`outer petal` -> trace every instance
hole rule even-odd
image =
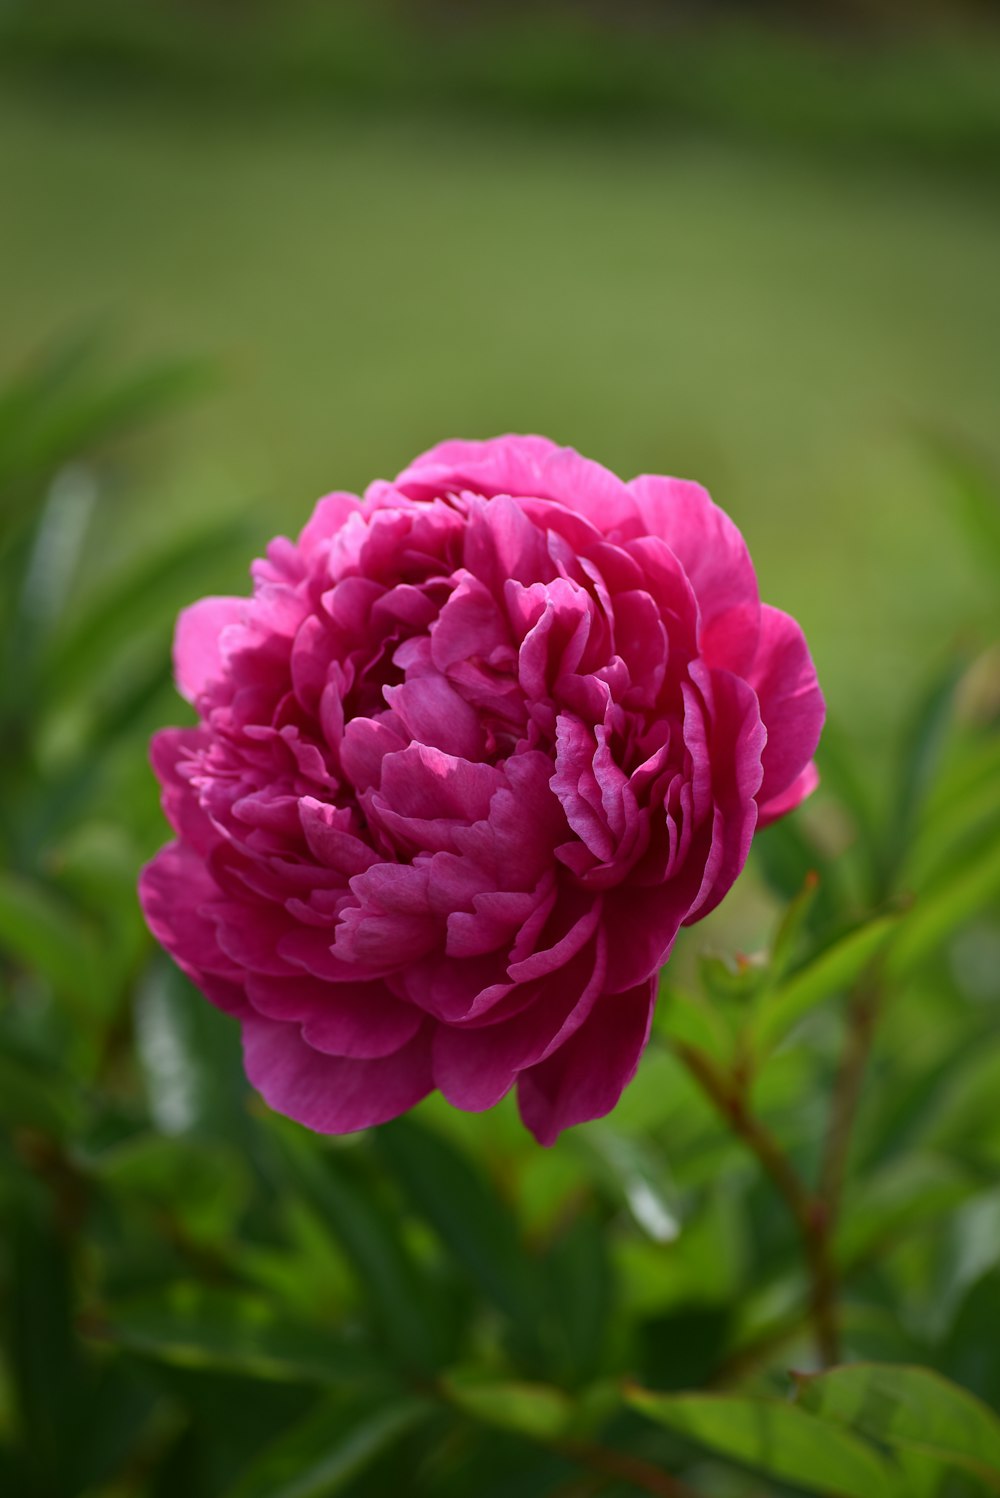
[[[711,770],[712,802],[711,840],[701,886],[684,924],[690,924],[708,914],[721,900],[742,870],[748,855],[757,820],[756,796],[761,786],[762,758],[766,737],[754,691],[740,678],[726,671],[706,672],[700,664],[691,666],[691,675],[707,706],[707,762]],[[685,726],[686,738],[696,748],[694,738],[701,725],[693,692],[684,693],[689,705]]]
[[[331,1055],[369,1060],[394,1054],[413,1037],[425,1018],[419,1010],[393,997],[381,983],[353,984],[328,984],[303,974],[287,980],[251,973],[246,981],[247,997],[260,1016],[286,1023],[300,1022],[305,1039],[314,1049]]]
[[[150,931],[183,971],[217,1007],[237,1016],[250,1012],[242,987],[243,970],[218,947],[215,923],[203,914],[204,904],[219,896],[219,892],[200,859],[183,845],[172,843],[163,848],[142,871],[139,882],[139,899]]]
[[[411,1040],[392,1055],[375,1060],[358,1060],[326,1055],[309,1046],[296,1025],[256,1017],[242,1022],[244,1060],[247,1076],[269,1106],[320,1133],[346,1133],[380,1124],[406,1111],[426,1096],[433,1086],[430,1058],[430,1025],[425,1025]]]
[[[679,479],[642,475],[629,484],[648,532],[665,540],[680,561],[695,593],[700,611],[699,644],[707,664],[745,674],[756,657],[760,628],[760,604],[756,577],[748,549],[738,528],[699,484]]]
[[[792,617],[766,604],[761,610],[761,636],[757,655],[747,679],[757,692],[768,739],[762,758],[764,776],[758,795],[759,805],[768,807],[769,820],[792,808],[816,785],[816,779],[801,781],[818,743],[825,716],[825,704],[802,630]],[[786,800],[794,785],[798,788],[790,800]]]
[[[482,442],[456,441],[442,444],[422,455],[398,476],[394,486],[414,498],[425,498],[466,489],[488,497],[499,494],[551,499],[583,514],[604,532],[636,522],[636,508],[626,484],[608,469],[567,447],[560,447],[542,437],[510,435]]]
[[[478,1111],[493,1106],[511,1088],[519,1072],[534,1066],[550,1053],[557,1052],[587,1019],[603,984],[606,968],[606,945],[601,935],[550,981],[543,983],[528,1005],[512,1018],[478,1028],[440,1025],[435,1035],[434,1054],[435,1083],[450,1102],[463,1109]]]
[[[784,792],[776,797],[760,805],[757,824],[758,830],[770,824],[793,810],[816,789],[819,782],[819,775],[815,764],[811,761]]]
[[[212,683],[220,679],[225,672],[221,646],[221,634],[228,626],[245,620],[249,605],[247,600],[234,597],[207,597],[184,609],[179,615],[175,631],[173,651],[175,676],[180,693],[191,703]]]
[[[655,983],[652,979],[625,992],[601,997],[585,1023],[550,1057],[521,1074],[518,1083],[518,1100],[522,1120],[542,1145],[551,1145],[564,1128],[606,1115],[616,1104],[623,1090],[634,1075],[648,1039],[655,998]]]

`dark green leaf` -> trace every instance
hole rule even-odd
[[[286,1434],[265,1450],[229,1492],[225,1498],[326,1498],[339,1492],[384,1452],[434,1411],[428,1401],[398,1396],[364,1412],[335,1399],[324,1403]]]
[[[82,1013],[90,1012],[101,996],[97,944],[94,934],[72,908],[42,885],[12,873],[0,871],[0,953],[4,952],[18,964],[43,976],[52,984],[58,995],[79,1006]]]
[[[384,1343],[405,1368],[425,1371],[440,1362],[446,1354],[447,1327],[438,1295],[402,1239],[398,1224],[378,1201],[374,1182],[354,1179],[346,1163],[331,1152],[318,1153],[310,1143],[289,1135],[283,1153],[285,1165],[281,1175],[291,1182],[348,1256]]]
[[[447,1140],[410,1120],[399,1120],[382,1126],[375,1135],[375,1146],[419,1212],[485,1296],[494,1302],[532,1341],[541,1307],[539,1280],[519,1238],[512,1208],[502,1202],[485,1176]]]
[[[166,1291],[110,1306],[101,1325],[92,1329],[103,1339],[164,1362],[196,1369],[222,1370],[263,1380],[356,1385],[377,1373],[378,1365],[364,1348],[314,1326],[302,1325],[278,1315],[266,1302],[235,1290],[209,1289],[194,1283],[181,1283]]]
[[[20,1192],[10,1226],[11,1264],[16,1292],[10,1299],[8,1318],[8,1354],[25,1460],[42,1492],[68,1496],[78,1404],[85,1389],[85,1371],[73,1327],[74,1310],[71,1267],[67,1234],[57,1225],[53,1203],[38,1188]]]
[[[557,1334],[557,1350],[561,1353],[562,1381],[574,1387],[595,1377],[599,1371],[610,1328],[613,1305],[613,1285],[606,1240],[600,1225],[590,1213],[577,1216],[551,1248],[545,1264],[549,1320]]]

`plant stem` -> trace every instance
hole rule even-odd
[[[684,1043],[675,1043],[675,1053],[730,1127],[749,1147],[785,1201],[799,1231],[811,1281],[810,1306],[819,1357],[825,1367],[838,1361],[839,1339],[836,1321],[836,1278],[831,1252],[832,1218],[823,1195],[813,1195],[776,1139],[750,1108],[744,1081],[721,1071],[709,1057]]]
[[[570,1441],[560,1443],[558,1449],[571,1460],[613,1479],[626,1482],[638,1490],[652,1495],[656,1498],[703,1498],[700,1494],[683,1482],[653,1464],[631,1454],[595,1443]]]
[[[876,978],[872,976],[859,985],[852,996],[848,1012],[846,1044],[833,1095],[830,1122],[821,1169],[819,1190],[832,1225],[839,1212],[850,1149],[853,1128],[881,1005],[881,989]]]

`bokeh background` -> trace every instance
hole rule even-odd
[[[0,18],[0,440],[9,532],[5,641],[3,910],[7,1109],[22,1130],[13,1155],[63,1190],[75,1246],[56,1276],[73,1316],[34,1370],[38,1409],[17,1392],[18,1339],[0,1396],[0,1434],[35,1429],[32,1450],[54,1443],[78,1396],[49,1387],[61,1345],[83,1360],[79,1315],[105,1316],[103,1296],[192,1282],[284,1299],[302,1321],[318,1306],[334,1328],[350,1322],[357,1287],[304,1208],[287,1207],[280,1244],[227,1150],[250,1155],[231,1037],[151,961],[131,895],[136,868],[164,836],[143,746],[151,728],[185,713],[169,689],[167,654],[172,614],[199,592],[243,589],[248,561],[274,532],[295,533],[326,489],[363,487],[443,437],[540,430],[627,475],[647,470],[699,478],[743,529],[767,599],[799,617],[815,652],[841,755],[876,807],[894,804],[918,698],[956,659],[973,660],[995,631],[997,586],[987,488],[1000,451],[1000,18],[994,3],[761,5],[635,0],[515,3],[180,0],[1,0]],[[633,1174],[635,1220],[613,1252],[630,1316],[682,1317],[655,1365],[661,1380],[696,1383],[731,1354],[733,1299],[759,1287],[773,1232],[765,1224],[738,1265],[725,1260],[734,1202],[716,1200],[663,1297],[653,1256],[677,1203],[645,1135],[659,1127],[656,1073],[618,1135],[542,1158],[522,1144],[511,1111],[459,1121],[428,1114],[500,1184],[534,1247],[557,1242],[577,1203],[615,1225],[614,1178]],[[285,1493],[273,1479],[245,1477],[252,1456],[309,1405],[293,1380],[251,1406],[244,1383],[181,1386],[198,1359],[161,1334],[178,1385],[129,1383],[145,1445],[86,1481],[58,1461],[11,1468],[12,1498],[145,1493]],[[780,895],[758,866],[679,961],[688,973],[700,948],[755,950],[768,939]],[[961,968],[975,1014],[953,1047],[979,1045],[997,998],[998,925],[980,913]],[[143,1228],[122,1262],[65,1181],[104,1170]],[[78,1071],[92,1105],[83,1167],[40,1102],[54,1067]],[[202,1141],[201,1197],[183,1201],[190,1159],[134,1145],[150,1118],[157,1139]],[[529,1477],[505,1448],[519,1493],[616,1491],[613,1478],[578,1490],[560,1464]],[[808,815],[825,858],[851,844],[843,810],[822,802]],[[437,1460],[420,1491],[465,1493],[461,1453]],[[20,1270],[66,1236],[39,1205]],[[352,1189],[384,1194],[390,1169],[377,1153],[352,1164]],[[722,1146],[671,1163],[697,1197]],[[699,1259],[706,1264],[708,1321],[684,1322]],[[996,1396],[1000,1374],[958,1361],[937,1363]],[[425,1242],[390,1203],[388,1241]],[[392,1472],[378,1467],[352,1492],[381,1494]],[[993,658],[962,691],[988,700]],[[717,1472],[719,1495],[765,1491]],[[778,1091],[778,1108],[802,1091],[804,1072]],[[992,1155],[974,1183],[991,1190]]]

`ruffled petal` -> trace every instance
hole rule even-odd
[[[761,635],[757,655],[748,679],[757,693],[768,739],[763,755],[763,780],[757,798],[762,807],[767,804],[769,821],[795,806],[817,783],[802,779],[817,746],[825,717],[825,703],[818,684],[815,668],[801,629],[793,617],[764,604],[761,615]]]
[[[565,1128],[603,1116],[614,1107],[626,1085],[632,1080],[649,1036],[655,999],[655,981],[650,980],[624,992],[602,996],[584,1024],[548,1058],[520,1074],[518,1081],[518,1101],[521,1118],[541,1145],[551,1145]]]
[[[398,1051],[379,1059],[363,1060],[327,1055],[307,1043],[296,1025],[256,1017],[242,1021],[244,1063],[248,1078],[270,1107],[319,1133],[340,1134],[372,1127],[406,1112],[431,1091],[433,1084],[430,1056],[431,1034],[427,1023]]]

